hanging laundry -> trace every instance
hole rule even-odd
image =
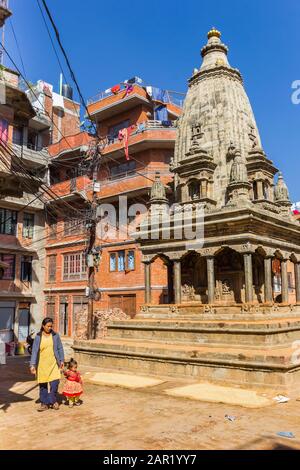
[[[126,160],[129,160],[129,137],[131,132],[131,128],[124,128],[119,131],[118,137],[120,141],[123,141],[124,145],[125,154]]]
[[[167,127],[171,127],[172,125],[172,121],[168,120],[164,121],[163,119],[162,124],[162,126]]]
[[[138,133],[143,132],[145,131],[146,127],[145,123],[143,122],[144,123],[139,123],[137,126],[137,131]]]
[[[137,83],[135,84],[140,84],[144,81],[140,78],[135,76],[136,77],[133,77],[129,79],[124,81],[124,83],[132,84]]]
[[[165,103],[169,103],[169,97],[167,91],[156,87],[152,87],[152,100],[162,104]]]
[[[121,87],[119,84],[111,88],[111,92],[114,94],[116,94],[120,91]]]
[[[129,94],[133,92],[134,88],[133,89],[133,85],[128,85],[127,83],[126,88],[126,90],[124,98],[128,96]]]
[[[8,141],[8,121],[4,120],[5,119],[0,119],[0,144],[6,144]]]
[[[146,91],[149,96],[152,97],[152,86],[146,86]]]
[[[168,111],[166,106],[162,105],[155,107],[154,112],[154,119],[160,121],[167,121],[168,119]]]

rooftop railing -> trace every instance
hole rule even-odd
[[[182,107],[186,95],[183,93],[172,91],[168,91],[167,89],[167,93],[169,98],[169,103],[173,104],[177,106]],[[99,101],[101,101],[110,96],[114,95],[116,94],[110,91],[104,92],[106,91],[102,91],[87,101],[87,104],[90,105]],[[118,93],[126,90],[126,85],[121,84],[120,86],[120,90]],[[138,86],[140,85],[134,84],[134,86]]]

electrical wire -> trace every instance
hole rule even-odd
[[[16,36],[15,30],[13,24],[11,17],[9,20],[9,23],[11,27],[16,44],[20,58],[24,74],[25,75],[26,75],[25,68],[21,52],[19,45],[19,43]]]
[[[61,71],[66,82],[67,82],[67,78],[65,72],[58,54],[53,40],[49,29],[48,25],[39,0],[37,0],[38,6],[41,13],[42,18],[50,40],[53,50],[59,65]],[[76,108],[74,103],[72,99],[72,103],[75,111],[78,112],[77,108]]]
[[[83,96],[77,80],[74,72],[72,68],[67,54],[65,50],[61,41],[59,32],[54,20],[45,0],[42,0],[42,2],[48,17],[52,26],[58,43],[62,53],[64,57],[68,68],[72,79],[75,84],[82,105],[86,111],[87,115],[93,126],[96,134],[97,134],[97,129],[92,119]]]

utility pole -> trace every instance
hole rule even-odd
[[[88,304],[88,310],[87,333],[87,339],[93,339],[93,325],[94,303],[94,292],[95,274],[94,251],[95,244],[96,240],[96,222],[97,200],[97,194],[95,191],[95,185],[93,181],[93,192],[91,208],[91,218],[89,224],[89,244],[87,253],[88,275],[88,295],[89,299]]]
[[[94,315],[95,286],[95,269],[99,262],[99,256],[95,247],[96,241],[97,213],[97,187],[98,167],[100,154],[98,148],[98,141],[97,141],[93,150],[92,160],[90,166],[90,170],[92,175],[93,189],[90,218],[88,226],[89,232],[89,239],[87,253],[88,279],[88,308],[87,331],[87,339],[94,339],[93,317]]]

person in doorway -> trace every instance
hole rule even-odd
[[[62,343],[59,334],[53,331],[53,320],[50,318],[45,318],[42,323],[41,330],[36,336],[32,348],[32,352],[30,364],[30,370],[33,375],[36,375],[40,390],[40,406],[37,411],[44,411],[51,407],[56,410],[60,409],[57,400],[57,396],[58,388],[61,376],[61,371],[64,367],[64,352]]]
[[[78,365],[76,361],[72,358],[68,364],[68,367],[64,374],[66,378],[62,393],[67,398],[70,408],[74,406],[78,406],[82,403],[78,400],[83,392],[82,383],[82,379],[80,374],[77,369]]]

